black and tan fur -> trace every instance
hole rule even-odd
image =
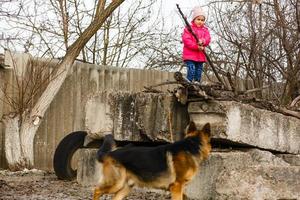
[[[167,189],[171,192],[172,200],[182,200],[184,187],[194,176],[199,168],[201,161],[207,159],[211,150],[210,137],[210,124],[206,124],[201,130],[197,130],[195,124],[191,122],[187,130],[186,136],[184,139],[171,144],[162,145],[154,147],[139,147],[131,146],[115,149],[115,143],[111,135],[105,137],[104,143],[98,152],[98,159],[102,164],[102,177],[99,185],[95,188],[93,200],[97,200],[104,194],[114,194],[113,200],[121,200],[127,196],[133,186]]]

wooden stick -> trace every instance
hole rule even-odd
[[[269,87],[270,86],[263,86],[265,87],[251,89],[246,91],[243,93],[241,94],[247,94],[259,91],[263,90]]]

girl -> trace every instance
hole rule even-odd
[[[200,82],[202,73],[203,63],[206,62],[206,57],[203,51],[205,47],[209,45],[211,39],[209,31],[205,24],[206,17],[201,7],[195,7],[192,12],[193,12],[192,18],[191,27],[193,31],[199,39],[199,44],[196,40],[186,27],[182,35],[183,49],[183,60],[187,68],[187,78],[190,82],[194,81]]]

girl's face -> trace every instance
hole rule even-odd
[[[201,15],[199,16],[194,19],[194,23],[195,23],[197,27],[200,27],[204,25],[205,23],[205,17]]]

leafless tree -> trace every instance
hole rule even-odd
[[[137,1],[128,1],[124,8],[120,8],[111,16],[106,20],[104,26],[100,28],[94,36],[85,46],[78,57],[78,59],[88,62],[103,65],[108,65],[122,67],[144,67],[146,62],[139,62],[138,59],[146,59],[141,52],[150,52],[149,43],[153,42],[161,32],[159,25],[158,18],[153,6],[160,6],[156,4],[157,0],[153,0],[145,1],[139,0]],[[7,17],[7,23],[11,26],[16,27],[14,32],[15,36],[20,38],[20,41],[26,41],[21,44],[24,48],[24,52],[30,52],[42,56],[46,55],[49,57],[60,57],[68,48],[70,43],[76,38],[80,36],[87,25],[87,21],[93,19],[98,11],[94,7],[82,0],[51,0],[47,2],[34,1],[30,9],[25,6],[21,6],[20,11],[24,17],[15,19]],[[30,13],[36,13],[34,16]],[[27,33],[25,37],[24,31]]]
[[[218,65],[220,73],[229,72],[234,79],[242,78],[248,80],[252,80],[254,87],[260,88],[268,84],[270,89],[267,96],[262,90],[259,96],[272,100],[277,103],[286,105],[299,95],[299,73],[300,67],[299,62],[300,56],[299,33],[299,1],[295,0],[279,1],[272,0],[257,1],[235,1],[225,4],[219,1],[211,3],[209,8],[215,20],[211,26],[217,38],[217,47],[209,54]],[[277,93],[278,85],[282,86]]]
[[[143,62],[145,63],[145,69],[156,69],[170,71],[181,70],[179,69],[183,66],[183,62],[181,58],[181,32],[178,32],[178,28],[174,27],[173,29],[167,30],[163,32],[159,31],[153,35],[150,41],[143,46],[139,51],[141,53]]]
[[[68,41],[71,45],[68,46],[65,56],[59,61],[55,69],[51,74],[51,78],[47,73],[42,73],[36,74],[34,81],[24,79],[26,73],[36,73],[35,71],[21,70],[21,73],[14,71],[16,76],[16,85],[14,87],[18,88],[18,92],[12,94],[12,97],[5,94],[3,100],[9,105],[11,105],[11,110],[12,111],[1,117],[5,127],[5,149],[8,165],[11,170],[19,170],[33,167],[33,144],[35,135],[44,115],[50,104],[62,85],[75,60],[81,51],[88,42],[96,33],[108,18],[111,16],[112,12],[122,4],[124,0],[114,0],[109,3],[104,0],[98,0],[96,6],[96,13],[89,24],[83,30],[81,35],[73,41]],[[37,83],[41,83],[41,80],[43,84],[37,87]],[[30,60],[28,65],[34,65]],[[30,86],[33,89],[25,89]],[[12,57],[12,62],[14,62],[14,58]],[[27,69],[33,69],[31,66]],[[23,92],[28,91],[29,93]]]

